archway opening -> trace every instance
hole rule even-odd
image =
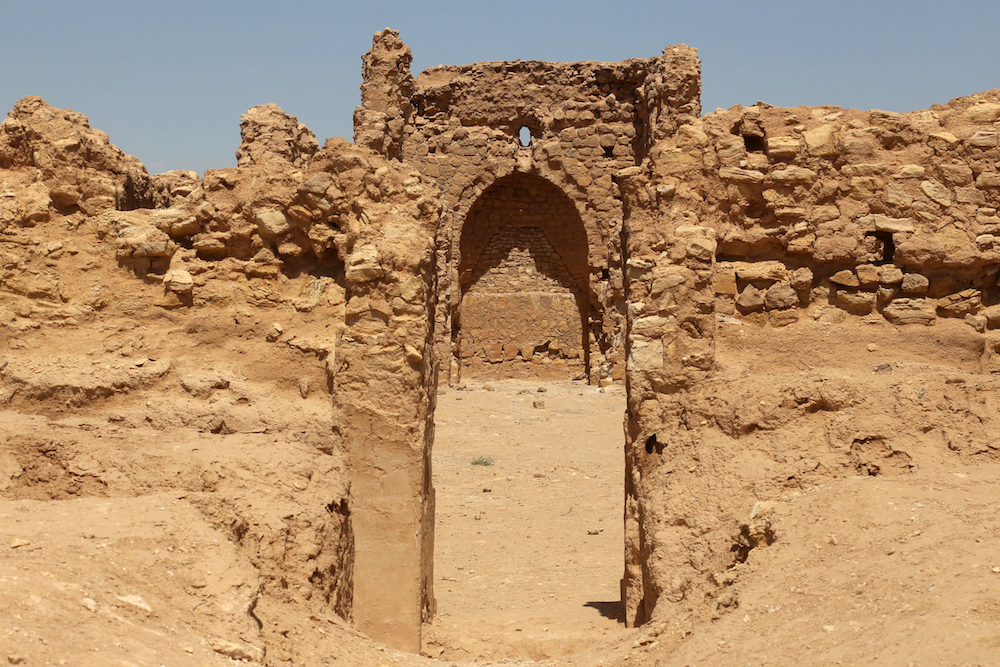
[[[558,187],[538,176],[512,173],[491,185],[471,208],[462,229],[458,270],[461,295],[452,319],[453,346],[463,377],[498,378],[580,379],[589,378],[589,348],[588,249],[586,231],[574,204]]]

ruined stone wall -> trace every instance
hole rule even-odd
[[[628,624],[640,624],[693,608],[728,584],[724,572],[733,565],[734,538],[719,528],[734,524],[734,512],[724,504],[738,485],[762,501],[773,499],[763,489],[780,487],[777,474],[737,470],[717,461],[715,477],[702,470],[712,456],[704,441],[740,437],[740,407],[713,387],[715,323],[722,320],[773,328],[793,325],[803,319],[835,324],[848,318],[899,325],[931,326],[945,317],[965,323],[983,351],[982,373],[996,372],[1000,258],[996,238],[1000,232],[1000,146],[1000,91],[992,91],[914,113],[865,112],[832,107],[781,109],[763,105],[720,110],[680,127],[675,134],[653,145],[643,165],[617,173],[625,205],[624,248],[628,318],[626,564],[623,593]],[[839,411],[851,403],[830,386],[815,397],[816,387],[788,389],[785,404],[805,410]],[[852,475],[847,450],[838,450],[827,465]],[[794,446],[772,453],[779,472],[795,460]]]
[[[558,371],[557,375],[586,378],[584,329],[590,311],[585,296],[588,278],[585,232],[573,205],[559,190],[542,180],[517,173],[494,184],[471,211],[461,240],[462,260],[459,269],[463,306],[457,334],[453,338],[454,353],[469,376],[535,376]]]
[[[56,445],[55,456],[88,458],[93,487],[124,495],[181,488],[260,570],[262,587],[244,607],[246,626],[287,604],[305,605],[320,616],[335,612],[381,641],[419,651],[421,623],[433,612],[432,568],[434,510],[430,471],[436,372],[433,342],[435,279],[433,241],[441,210],[434,186],[415,171],[338,138],[319,149],[311,132],[272,104],[244,114],[238,168],[152,175],[89,127],[83,114],[53,108],[37,98],[25,98],[0,127],[0,343],[19,352],[4,368],[0,398],[8,410],[112,413],[122,428],[192,429],[208,438],[200,453],[168,452],[162,465],[178,469],[176,480],[138,483],[119,471],[145,452],[74,452]],[[222,462],[216,450],[231,435],[249,442],[238,460]],[[281,625],[269,621],[260,632],[277,632]],[[4,459],[3,471],[20,469]]]
[[[613,63],[496,62],[432,68],[418,75],[407,103],[400,103],[396,118],[409,118],[402,130],[402,158],[439,182],[447,209],[438,232],[439,302],[436,328],[442,360],[453,359],[454,368],[444,365],[446,375],[459,371],[448,334],[459,335],[463,294],[459,273],[464,261],[460,244],[464,228],[472,222],[470,213],[494,183],[513,174],[532,174],[557,187],[574,205],[586,234],[586,267],[583,298],[590,315],[584,333],[592,379],[624,376],[624,297],[620,273],[621,208],[611,174],[640,161],[657,138],[671,134],[683,118],[699,116],[699,63],[693,50],[681,45],[667,48],[662,57]],[[409,63],[409,51],[398,46],[398,32],[377,33],[366,61]],[[374,127],[366,121],[369,105],[364,98],[355,117],[357,139],[371,135]],[[531,142],[522,147],[519,136],[525,127]],[[402,100],[407,83],[392,89]],[[366,79],[363,90],[385,83]],[[553,240],[555,251],[564,252]]]

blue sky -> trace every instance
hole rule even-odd
[[[8,110],[23,96],[37,93],[53,105],[82,111],[122,149],[140,158],[151,172],[235,166],[240,115],[253,105],[274,102],[304,122],[320,138],[352,135],[351,114],[359,99],[360,61],[375,31],[388,26],[398,29],[414,53],[413,73],[441,63],[460,64],[486,60],[617,60],[658,55],[666,45],[684,43],[698,48],[703,68],[703,110],[764,101],[779,106],[835,104],[839,106],[909,111],[1000,86],[1000,1],[842,0],[838,2],[732,1],[533,2],[381,1],[327,2],[286,0],[282,2],[103,1],[0,0],[0,41],[4,53],[0,76],[0,108]]]

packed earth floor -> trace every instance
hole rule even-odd
[[[437,508],[435,555],[435,593],[439,610],[425,640],[425,654],[455,660],[518,658],[539,659],[586,654],[635,633],[625,629],[620,612],[620,582],[623,561],[622,424],[625,391],[620,387],[601,388],[575,383],[469,383],[438,397],[434,467]]]

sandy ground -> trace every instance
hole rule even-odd
[[[617,617],[622,571],[623,388],[568,383],[495,382],[440,389],[434,467],[437,507],[435,586],[438,615],[425,631],[425,658],[377,645],[290,586],[285,593],[273,583],[305,558],[287,536],[288,518],[331,492],[309,477],[321,457],[308,442],[322,414],[322,397],[287,396],[236,382],[202,400],[183,390],[140,389],[129,402],[90,403],[88,414],[27,412],[8,407],[0,416],[0,665],[172,666],[233,664],[232,655],[274,666],[430,667],[434,665],[522,663],[617,667],[682,667],[874,665],[889,667],[984,667],[1000,664],[1000,441],[993,428],[1000,380],[978,372],[979,342],[962,322],[942,322],[930,330],[857,322],[829,326],[804,322],[781,331],[725,323],[720,330],[719,359],[725,390],[758,406],[760,428],[733,441],[713,428],[703,432],[713,446],[770,466],[775,445],[799,456],[769,515],[775,542],[713,577],[728,582],[717,599],[701,600],[698,613],[675,614],[638,629],[625,629]],[[818,377],[854,397],[855,411],[802,413],[780,407],[782,386],[810,387]],[[858,430],[880,434],[887,448],[878,464],[836,474],[830,442]],[[217,433],[199,421],[224,412],[238,432]],[[260,433],[257,422],[280,416],[291,425],[277,434]],[[753,493],[732,498],[746,517],[754,503]],[[57,359],[33,380],[65,375]]]
[[[582,384],[497,382],[446,391],[438,400],[434,469],[438,508],[435,556],[435,588],[439,615],[428,629],[425,653],[453,660],[512,658],[537,659],[575,655],[579,658],[630,636],[619,619],[620,582],[623,566],[623,434],[624,390],[618,386],[603,390]]]

